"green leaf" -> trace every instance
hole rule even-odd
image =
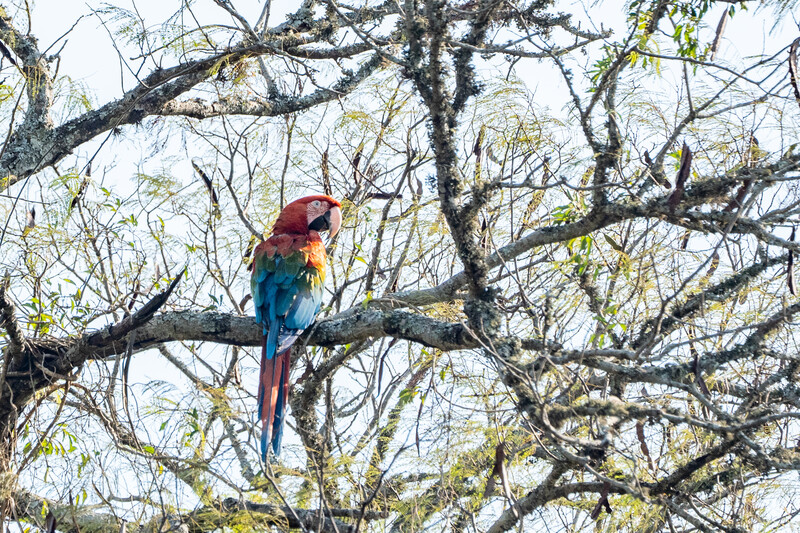
[[[603,234],[603,235],[605,239],[614,250],[621,252],[623,251],[623,249],[611,236],[607,234]]]

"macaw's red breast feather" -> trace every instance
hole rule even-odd
[[[319,271],[321,279],[323,282],[325,277],[326,253],[325,247],[318,233],[314,239],[314,235],[310,236],[306,246],[302,248],[302,251],[307,254],[307,261],[306,266],[313,268]]]

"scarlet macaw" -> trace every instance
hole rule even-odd
[[[258,399],[259,413],[261,424],[261,442],[262,458],[266,460],[270,443],[275,455],[279,454],[289,389],[290,349],[294,341],[313,321],[321,306],[325,273],[326,251],[319,232],[327,229],[332,238],[341,226],[341,204],[330,196],[316,195],[294,200],[283,209],[273,227],[273,235],[254,249],[251,288],[257,322],[263,326],[262,352]]]

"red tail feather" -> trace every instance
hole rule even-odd
[[[262,344],[262,354],[259,384],[259,414],[261,425],[261,440],[262,456],[266,461],[267,450],[271,445],[277,456],[279,449],[285,415],[285,408],[289,390],[290,348],[271,358],[267,358],[266,347],[266,336]]]

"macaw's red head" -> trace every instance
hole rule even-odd
[[[339,231],[342,219],[340,202],[326,195],[315,195],[298,199],[285,206],[273,227],[273,235],[288,234],[296,234],[307,235],[311,230],[318,231],[328,231],[331,238]]]

